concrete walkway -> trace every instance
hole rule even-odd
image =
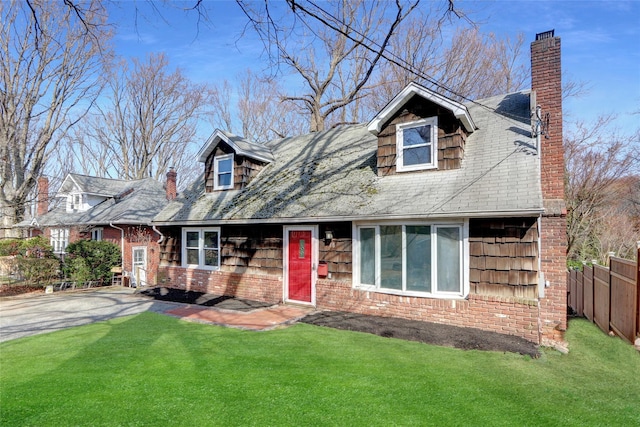
[[[59,292],[52,294],[35,294],[0,298],[0,342],[6,341],[30,335],[34,335],[140,313],[146,311],[152,311],[182,318],[187,320],[253,330],[267,330],[293,323],[312,311],[312,308],[287,306],[277,306],[253,310],[248,312],[240,312],[178,303],[157,301],[134,294],[135,289],[119,287],[104,287],[72,292]]]

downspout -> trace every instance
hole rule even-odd
[[[123,277],[124,277],[124,271],[125,273],[124,264],[124,256],[125,258],[124,249],[124,229],[116,226],[111,222],[109,223],[110,227],[117,229],[121,231],[121,265]]]
[[[153,231],[160,235],[160,239],[158,239],[157,243],[159,244],[163,242],[165,237],[156,227],[156,226],[152,224],[148,224],[152,226]]]

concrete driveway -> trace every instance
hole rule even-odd
[[[0,299],[0,342],[6,341],[26,336],[39,334],[124,316],[136,314],[146,311],[164,312],[177,307],[175,303],[153,301],[133,294],[134,288],[101,288],[72,292],[11,297]]]

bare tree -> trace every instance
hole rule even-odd
[[[83,127],[84,135],[76,133],[74,141],[87,148],[84,158],[91,157],[96,169],[95,174],[102,176],[113,176],[124,179],[139,179],[149,177],[163,179],[170,166],[174,167],[182,179],[192,175],[194,139],[198,121],[202,116],[204,107],[211,105],[212,91],[207,85],[192,83],[178,69],[170,73],[168,60],[163,53],[148,56],[144,63],[134,58],[132,70],[125,61],[113,67],[106,90],[108,100],[96,105],[96,113],[90,116]]]
[[[522,47],[525,39],[520,34],[514,41],[507,37],[502,39],[491,33],[483,34],[478,26],[458,29],[449,42],[443,40],[441,33],[440,20],[427,14],[417,14],[402,24],[396,38],[392,41],[389,54],[390,59],[384,62],[375,78],[375,91],[371,92],[367,101],[369,113],[377,111],[411,81],[416,81],[448,97],[461,101],[478,99],[503,93],[508,93],[522,89],[528,79],[529,71],[524,62]]]
[[[418,1],[404,4],[399,0],[393,3],[382,1],[357,1],[337,0],[329,2],[325,9],[311,1],[299,2],[288,0],[288,4],[293,14],[286,14],[279,19],[290,18],[287,23],[275,20],[266,2],[264,9],[252,9],[243,2],[239,2],[256,29],[270,49],[276,49],[278,59],[300,77],[305,87],[303,93],[296,95],[288,95],[285,99],[297,104],[309,114],[311,132],[324,129],[327,118],[357,100],[383,55],[397,27],[416,8]]]
[[[105,13],[98,1],[78,2],[83,11],[81,20],[72,8],[61,8],[50,2],[24,2],[18,1],[0,2],[0,203],[4,227],[9,227],[23,219],[28,199],[53,147],[61,140],[93,104],[101,88],[99,80],[104,60],[110,56],[107,43],[111,35],[105,24]]]
[[[303,133],[307,127],[307,123],[303,115],[295,105],[284,100],[283,90],[276,79],[257,75],[252,70],[247,70],[238,76],[234,85],[225,79],[220,85],[214,85],[214,108],[210,114],[214,127],[223,129],[233,133],[241,132],[242,136],[251,141],[261,143],[284,137]],[[232,117],[231,109],[235,104],[237,116]]]
[[[568,213],[567,221],[568,257],[574,260],[585,260],[598,259],[605,262],[607,251],[614,250],[619,254],[634,246],[638,236],[637,221],[633,220],[635,207],[632,197],[638,193],[638,177],[640,173],[640,166],[634,158],[640,148],[637,136],[624,136],[610,129],[612,117],[603,117],[591,124],[578,123],[575,131],[565,137],[566,174],[565,195]]]

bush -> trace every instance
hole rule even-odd
[[[41,236],[31,238],[27,239],[21,241],[19,247],[19,254],[27,258],[54,258],[53,249],[48,240]]]
[[[76,257],[68,261],[70,270],[70,277],[74,282],[78,282],[83,283],[91,280],[91,270],[87,262],[84,258],[80,257]]]
[[[69,244],[66,249],[67,255],[65,259],[64,272],[66,276],[71,278],[83,276],[84,277],[89,276],[83,281],[90,280],[103,280],[108,281],[111,277],[111,268],[121,264],[121,257],[120,248],[116,245],[110,242],[104,241],[82,240]],[[84,270],[87,268],[88,272]]]
[[[18,268],[21,275],[27,282],[44,286],[57,278],[60,265],[60,261],[56,258],[37,258],[17,257],[16,260]]]
[[[17,239],[2,239],[0,242],[0,257],[7,256],[11,256],[18,255],[21,242],[21,240]]]
[[[52,248],[45,238],[40,236],[23,240],[11,239],[2,241],[0,252],[17,257],[13,261],[18,274],[23,279],[30,284],[39,285],[45,285],[56,279],[59,273],[60,261],[53,254]]]

